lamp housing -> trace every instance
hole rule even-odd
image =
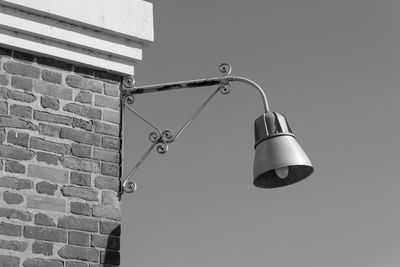
[[[255,120],[255,154],[253,172],[254,181],[253,183],[256,187],[265,188],[274,188],[281,187],[295,183],[307,177],[312,173],[314,169],[309,158],[298,143],[291,129],[287,120],[282,114],[275,112],[266,112]]]

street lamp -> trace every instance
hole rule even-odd
[[[294,135],[286,119],[282,114],[270,111],[266,95],[260,86],[256,83],[246,78],[233,76],[230,75],[231,69],[230,65],[226,63],[219,64],[219,71],[223,74],[220,77],[176,82],[135,87],[133,77],[126,77],[123,81],[121,89],[123,121],[125,116],[125,108],[140,118],[151,126],[156,131],[149,133],[149,139],[152,144],[143,156],[131,170],[126,177],[121,179],[122,188],[120,193],[126,192],[129,193],[134,192],[137,188],[136,183],[129,180],[153,149],[162,154],[166,153],[168,149],[168,144],[176,140],[205,107],[214,96],[219,92],[222,94],[229,94],[231,90],[230,85],[231,82],[240,82],[248,84],[258,90],[263,101],[264,113],[255,120],[255,154],[253,171],[254,185],[261,188],[274,188],[289,185],[297,182],[309,176],[313,171],[313,167],[310,160],[296,140]],[[169,130],[162,130],[153,123],[131,107],[134,102],[134,95],[148,93],[188,88],[215,86],[219,86],[206,100],[175,135]]]

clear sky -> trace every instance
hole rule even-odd
[[[218,76],[217,64],[226,60],[233,66],[232,74],[253,79],[266,91],[272,110],[286,115],[298,140],[313,162],[316,170],[312,176],[294,185],[277,189],[259,189],[252,186],[252,169],[254,150],[253,121],[264,112],[258,93],[251,87],[232,83],[232,94],[217,95],[190,128],[175,142],[171,144],[167,155],[152,153],[137,172],[135,179],[139,187],[136,193],[123,195],[122,266],[205,267],[223,266],[236,267],[250,266],[297,267],[394,267],[400,266],[400,182],[398,168],[400,161],[399,120],[400,104],[400,0],[249,0],[245,1],[209,0],[198,1],[170,0],[154,2],[155,42],[144,51],[143,61],[137,64],[135,77],[137,85]],[[134,106],[163,129],[177,130],[211,92],[213,87],[137,96]],[[150,128],[132,115],[126,121],[125,169],[132,167],[150,144],[147,139]]]

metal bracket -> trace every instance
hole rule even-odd
[[[129,76],[124,78],[123,83],[122,81],[123,87],[121,88],[122,100],[122,125],[125,120],[125,108],[148,124],[155,130],[149,134],[149,139],[152,144],[135,165],[129,172],[127,176],[121,180],[121,186],[120,195],[124,192],[131,193],[137,190],[137,185],[134,181],[130,181],[131,177],[155,147],[158,153],[165,154],[168,150],[168,144],[174,142],[186,129],[194,120],[206,106],[215,95],[219,92],[224,95],[231,93],[231,87],[229,82],[220,83],[217,89],[212,92],[212,93],[180,129],[174,136],[172,130],[162,130],[147,118],[132,108],[131,106],[135,101],[134,95],[135,89],[131,90],[134,88],[134,82],[133,77]],[[221,63],[218,68],[222,75],[223,78],[230,74],[231,70],[230,64],[225,63]],[[201,86],[207,86],[206,84]]]

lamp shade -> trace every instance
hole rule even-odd
[[[310,160],[296,140],[286,119],[282,114],[275,112],[267,112],[255,120],[255,155],[253,173],[255,186],[263,188],[274,188],[289,185],[297,182],[309,176],[314,170]]]

